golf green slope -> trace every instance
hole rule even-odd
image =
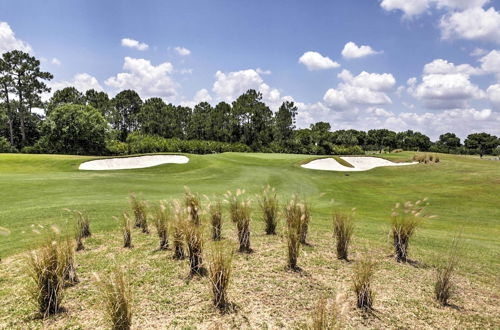
[[[0,154],[0,225],[11,230],[10,236],[0,236],[0,256],[6,257],[35,246],[42,236],[36,233],[38,225],[47,227],[53,224],[63,227],[68,220],[65,208],[87,211],[91,216],[93,231],[115,230],[118,224],[112,218],[128,208],[127,199],[130,192],[140,193],[147,200],[153,201],[182,197],[185,185],[195,192],[212,196],[221,196],[225,191],[240,188],[255,196],[266,183],[275,186],[283,200],[296,192],[312,201],[314,219],[312,225],[313,230],[331,231],[330,215],[333,209],[357,209],[358,223],[358,234],[372,244],[388,244],[386,236],[388,216],[394,203],[428,197],[430,202],[429,213],[439,216],[423,225],[412,246],[413,251],[431,259],[434,255],[444,252],[454,236],[461,232],[469,271],[492,275],[497,271],[500,248],[500,162],[440,154],[441,162],[437,164],[379,168],[364,172],[347,173],[302,169],[299,165],[314,158],[306,155],[225,153],[210,155],[187,155],[190,159],[189,164],[167,164],[151,168],[114,171],[78,171],[81,162],[94,158],[77,156]],[[388,160],[409,160],[414,153],[404,153],[384,155]]]

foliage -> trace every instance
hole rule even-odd
[[[469,134],[464,142],[465,145],[468,149],[473,150],[480,154],[481,157],[486,154],[491,154],[496,147],[500,145],[500,139],[493,135],[485,133],[475,133],[473,134]]]
[[[0,153],[14,153],[18,151],[9,143],[9,142],[6,138],[0,136]]]

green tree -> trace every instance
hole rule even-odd
[[[105,118],[109,118],[111,114],[111,102],[109,98],[108,94],[102,91],[97,91],[93,89],[88,89],[85,94],[85,98],[86,104],[91,106],[100,111]]]
[[[50,99],[47,106],[47,112],[46,110],[47,115],[54,109],[59,106],[66,104],[76,104],[83,105],[86,103],[84,95],[80,92],[74,87],[67,87],[62,89],[55,91],[53,95]]]
[[[112,100],[112,122],[113,128],[120,131],[119,140],[121,141],[125,141],[129,133],[138,129],[138,115],[141,109],[142,101],[139,95],[134,90],[124,90],[116,95]]]
[[[374,129],[367,132],[367,144],[374,147],[381,152],[387,147],[392,149],[396,148],[397,144],[396,139],[396,133],[387,129]]]
[[[495,136],[484,132],[482,133],[475,133],[468,135],[464,143],[467,148],[472,152],[478,152],[481,158],[486,154],[491,154],[493,151],[500,143],[499,139]]]
[[[211,129],[214,140],[222,142],[231,142],[231,105],[225,102],[219,102],[211,112],[210,121]]]
[[[9,120],[12,122],[14,113],[18,114],[21,138],[20,147],[27,145],[28,136],[26,126],[30,116],[33,107],[42,107],[41,94],[50,90],[43,81],[52,79],[53,77],[50,73],[41,71],[40,66],[40,61],[27,53],[17,50],[13,50],[2,54],[2,60],[0,64],[0,82],[2,90],[1,96],[8,109],[8,115],[13,117]],[[17,107],[13,108],[9,94],[16,96]],[[13,128],[11,131],[11,141],[13,138]]]
[[[446,133],[439,136],[439,140],[437,142],[438,147],[442,147],[443,148],[449,153],[456,150],[461,147],[461,142],[459,137],[458,137],[453,133]]]
[[[172,137],[171,124],[168,122],[171,116],[167,104],[160,98],[155,97],[146,100],[142,106],[138,117],[139,121],[139,125],[143,133],[153,135],[158,135],[164,137]]]
[[[428,151],[432,144],[429,137],[419,132],[415,132],[411,130],[406,130],[408,131],[397,133],[396,138],[397,147],[406,150]]]
[[[284,101],[275,115],[275,125],[274,134],[275,142],[279,144],[282,148],[289,149],[295,127],[295,118],[297,114],[298,109],[293,102],[289,101]]]
[[[207,102],[201,102],[193,108],[189,124],[188,125],[187,135],[188,139],[207,140],[213,140],[213,134],[210,120],[213,109],[211,105]]]
[[[102,154],[105,150],[105,141],[108,128],[108,124],[100,112],[91,106],[66,104],[52,110],[42,125],[42,143],[44,148],[51,153],[61,153],[83,155],[97,155]]]

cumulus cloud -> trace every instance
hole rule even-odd
[[[120,73],[113,77],[108,78],[105,82],[106,85],[114,88],[119,91],[126,89],[132,89],[138,92],[143,98],[154,97],[162,97],[168,99],[176,98],[178,84],[172,79],[171,74],[173,71],[173,66],[170,62],[165,62],[155,66],[149,60],[127,57],[125,57],[123,67],[124,72]]]
[[[500,50],[493,50],[479,60],[481,63],[481,67],[484,71],[486,73],[490,74],[494,74],[496,75],[498,80],[500,81]]]
[[[429,63],[424,66],[424,74],[448,74],[461,73],[469,75],[479,75],[485,73],[480,68],[476,68],[468,64],[464,64],[456,65],[453,63],[443,59],[437,59]]]
[[[16,38],[15,34],[7,22],[0,22],[0,54],[6,52],[14,50],[19,50],[30,53],[32,50],[31,46],[26,42]]]
[[[496,109],[500,110],[500,84],[496,84],[488,87],[487,91],[488,98],[491,103]]]
[[[179,47],[175,47],[174,49],[177,53],[178,54],[182,56],[186,56],[191,54],[191,51],[188,49],[183,47],[177,46]]]
[[[133,39],[127,38],[123,38],[121,41],[121,45],[125,47],[132,48],[142,51],[144,51],[148,49],[149,47],[150,46],[145,43],[143,43]]]
[[[456,38],[470,40],[476,40],[489,41],[500,44],[500,12],[498,12],[492,7],[486,10],[480,7],[474,7],[460,12],[452,12],[442,17],[440,22],[440,26],[443,39],[452,39]]]
[[[71,80],[67,81],[54,82],[49,84],[53,91],[65,88],[66,87],[74,87],[78,90],[83,93],[90,89],[94,89],[99,91],[103,90],[100,84],[96,78],[86,73],[77,73]]]
[[[53,65],[57,65],[57,66],[61,65],[61,63],[59,59],[54,57],[55,58],[52,58],[51,62]]]
[[[438,9],[457,10],[462,10],[472,8],[482,7],[486,4],[490,2],[490,0],[382,0],[380,6],[387,11],[399,11],[403,12],[405,18],[411,18],[422,14],[434,7]]]
[[[359,46],[357,45],[353,42],[348,42],[344,47],[341,54],[345,58],[351,59],[363,57],[380,53],[379,51],[374,51],[371,47],[367,45],[363,45]]]
[[[303,54],[299,59],[299,63],[304,64],[308,70],[312,71],[317,70],[322,70],[336,68],[340,67],[340,64],[332,60],[328,57],[324,56],[317,52],[312,51],[308,51]]]

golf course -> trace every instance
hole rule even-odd
[[[57,155],[0,154],[0,225],[9,231],[0,238],[0,329],[54,328],[77,329],[106,328],[108,324],[101,305],[99,279],[110,274],[117,265],[124,268],[130,284],[134,328],[223,328],[308,328],[318,300],[323,298],[335,303],[335,313],[339,328],[499,328],[500,282],[500,162],[477,157],[440,154],[438,163],[383,167],[358,172],[324,171],[304,168],[300,166],[321,157],[297,154],[222,153],[204,155],[184,154],[190,162],[142,168],[100,171],[79,170],[80,164],[100,157]],[[244,195],[251,200],[250,235],[253,253],[237,253],[238,238],[235,225],[231,222],[227,203],[222,202],[222,241],[234,251],[231,278],[227,293],[232,309],[222,314],[212,307],[208,278],[190,277],[188,261],[172,259],[172,250],[157,251],[158,238],[152,224],[150,235],[132,230],[133,249],[123,248],[120,216],[125,212],[132,212],[128,197],[133,193],[151,206],[163,201],[183,200],[186,187],[200,197],[202,226],[205,240],[203,256],[207,261],[211,245],[207,201],[224,200],[226,191],[245,190]],[[76,272],[80,282],[64,290],[63,311],[49,318],[37,318],[37,308],[25,289],[30,285],[27,256],[53,235],[71,235],[76,223],[68,210],[77,210],[88,215],[92,236],[85,240],[85,249],[75,253]],[[389,234],[391,211],[395,204],[425,199],[429,202],[424,212],[429,216],[417,229],[410,242],[408,256],[411,262],[401,263],[395,261],[393,247]],[[287,270],[286,223],[282,210],[294,195],[306,200],[311,209],[308,238],[298,257],[299,272]],[[374,293],[373,313],[367,314],[357,309],[351,279],[356,262],[367,257],[375,264],[372,286]],[[332,220],[334,212],[353,212],[354,230],[349,250],[349,261],[337,260]],[[447,261],[451,252],[458,258],[453,280],[453,295],[445,307],[434,301],[435,269]],[[277,235],[266,235],[262,212],[258,205],[259,196],[267,185],[276,189],[279,205]],[[415,151],[372,155],[396,162],[412,162]]]

